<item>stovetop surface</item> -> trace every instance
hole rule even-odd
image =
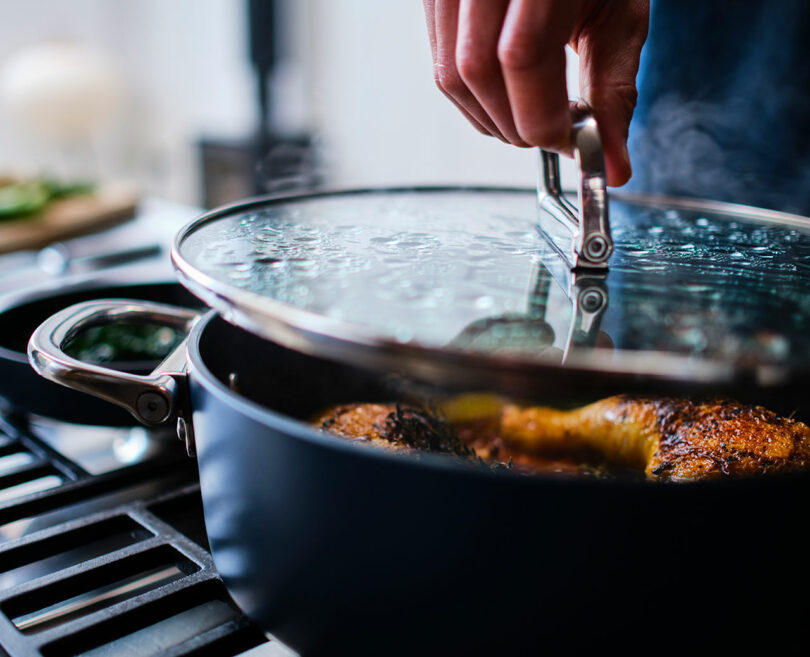
[[[73,425],[25,414],[0,402],[0,655],[35,657],[101,656],[146,657],[151,655],[289,657],[291,651],[268,637],[241,612],[229,596],[215,568],[205,534],[196,462],[188,456],[172,431],[156,432],[137,427],[121,428]],[[148,200],[134,221],[100,235],[70,241],[68,251],[80,254],[59,274],[42,270],[37,253],[18,253],[0,257],[0,305],[5,306],[39,288],[56,291],[94,279],[120,281],[174,280],[167,253],[175,230],[199,214],[197,209]],[[158,242],[161,251],[145,261],[102,260],[100,269],[93,253]]]
[[[267,638],[232,602],[216,571],[207,545],[195,462],[186,455],[179,442],[164,434],[149,434],[139,429],[83,427],[35,418],[0,419],[0,646],[10,655],[74,656],[221,655],[288,655],[289,651]]]

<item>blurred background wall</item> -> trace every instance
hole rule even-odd
[[[21,127],[10,103],[0,101],[0,171],[46,171],[68,176],[79,165],[101,179],[132,179],[147,194],[193,204],[206,203],[206,186],[218,177],[219,158],[227,159],[254,136],[259,118],[255,70],[249,58],[249,10],[247,0],[32,0],[0,3],[0,73],[19,52],[43,42],[69,40],[86,44],[107,56],[122,84],[122,104],[108,125],[95,130],[88,146],[63,145]],[[262,155],[266,164],[306,144],[307,156],[299,159],[317,172],[317,185],[342,186],[457,183],[478,184],[534,185],[534,154],[481,136],[473,130],[434,86],[421,2],[410,0],[280,0],[271,37],[277,56],[269,79],[270,127],[274,140]],[[281,184],[273,168],[260,166],[259,183],[267,190],[313,185],[315,179],[288,171]],[[216,189],[216,201],[245,194],[238,182]],[[569,87],[576,90],[576,67],[569,62]],[[286,135],[305,135],[305,141],[285,143]],[[570,164],[563,173],[571,181]]]

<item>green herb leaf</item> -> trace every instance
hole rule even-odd
[[[46,185],[38,181],[14,183],[0,187],[0,219],[8,219],[32,214],[42,209],[50,198],[50,193]]]

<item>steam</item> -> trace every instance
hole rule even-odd
[[[313,190],[322,185],[327,173],[327,166],[323,153],[323,147],[319,139],[301,137],[286,139],[272,146],[267,153],[257,164],[257,175],[259,183],[265,192],[271,193]]]
[[[628,189],[634,191],[658,193],[725,201],[801,214],[810,214],[810,164],[793,141],[791,131],[800,128],[783,124],[773,128],[772,117],[763,117],[754,99],[725,99],[721,103],[702,100],[686,100],[675,93],[659,98],[646,113],[644,123],[632,125],[629,145],[634,173]]]

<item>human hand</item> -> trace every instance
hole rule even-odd
[[[435,80],[438,86],[479,131],[520,147],[538,146],[550,150],[569,152],[571,123],[565,73],[565,44],[570,45],[580,56],[580,97],[596,117],[602,138],[609,185],[618,186],[628,181],[632,172],[626,145],[629,126],[637,98],[635,81],[641,50],[647,35],[650,0],[423,0],[433,59]]]

